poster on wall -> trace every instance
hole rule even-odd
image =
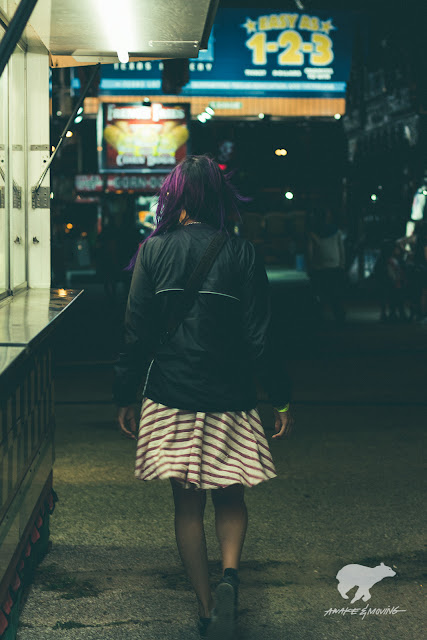
[[[141,173],[164,173],[173,169],[186,155],[189,136],[188,122],[189,118],[189,105],[183,104],[175,105],[156,103],[149,105],[133,103],[102,103],[98,113],[97,130],[98,140],[99,168],[100,172]]]
[[[317,97],[344,98],[351,64],[352,36],[355,20],[351,12],[315,10],[305,12],[247,8],[243,9],[222,9],[218,10],[207,50],[189,63],[190,81],[182,88],[182,95],[195,96]],[[162,93],[161,86],[162,61],[141,61],[102,66],[99,90],[100,95],[124,94],[129,95],[157,95]]]

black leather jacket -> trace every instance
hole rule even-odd
[[[257,256],[253,245],[246,239],[230,236],[217,257],[191,309],[169,342],[162,346],[158,344],[171,313],[171,306],[183,288],[217,230],[206,223],[180,225],[174,230],[152,238],[142,245],[135,267],[127,304],[123,345],[115,369],[113,398],[119,406],[127,406],[135,401],[138,386],[146,375],[143,396],[170,407],[205,412],[246,411],[256,407],[257,403],[256,377],[274,406],[282,407],[289,401],[290,387],[281,359],[274,357],[270,333],[270,300],[268,280],[264,266]]]

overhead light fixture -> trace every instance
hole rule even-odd
[[[259,119],[263,119],[265,118],[265,114],[263,113],[259,113],[258,116]]]
[[[69,130],[66,133],[66,137],[70,138],[71,137],[73,136],[73,132]]]
[[[288,152],[286,151],[288,150],[281,148],[283,149],[277,149],[275,150],[275,154],[278,156],[286,156]]]
[[[288,190],[285,194],[285,198],[289,200],[292,200],[294,196],[293,192],[289,191]]]
[[[206,121],[207,120],[211,119],[212,116],[209,113],[205,112],[205,113],[201,115],[204,115]]]
[[[125,50],[118,50],[117,53],[118,58],[121,64],[122,63],[128,63],[129,61],[129,53]]]
[[[337,120],[341,119],[341,114],[337,113],[335,115],[334,113],[334,118]]]
[[[207,114],[206,113],[202,113],[197,116],[197,118],[200,122],[205,123],[207,118]]]
[[[211,116],[213,116],[215,113],[214,109],[212,107],[208,106],[207,108],[206,106],[205,112]]]
[[[82,111],[84,110],[82,106],[78,109],[77,114],[78,115],[79,115],[84,112]]]
[[[135,5],[141,3],[133,3],[126,0],[121,2],[116,0],[93,0],[90,5],[93,16],[96,20],[98,31],[103,35],[103,42],[105,42],[107,51],[115,52],[120,63],[125,64],[129,62],[129,49],[134,50],[137,35],[140,29],[140,25],[135,18]]]
[[[375,194],[371,194],[371,200],[375,202],[377,199],[377,195]]]
[[[78,116],[74,119],[74,121],[76,124],[80,123],[83,119],[84,118],[80,115]]]

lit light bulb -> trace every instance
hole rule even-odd
[[[259,113],[258,116],[259,119],[263,119],[265,118],[265,114],[263,113]]]
[[[287,191],[285,194],[285,198],[289,200],[292,200],[294,196],[294,195],[291,191]]]
[[[117,51],[117,55],[120,62],[121,63],[128,63],[129,61],[129,53],[125,50],[120,49],[120,50]]]
[[[210,114],[208,115],[213,116],[215,112],[214,109],[208,106],[205,110],[207,114]]]
[[[73,132],[69,130],[68,132],[67,130],[66,137],[68,137],[69,138],[73,136]]]
[[[377,195],[375,194],[371,194],[371,199],[372,201],[376,201],[377,199]]]
[[[337,113],[334,115],[335,120],[336,119],[337,120],[341,119],[341,114]]]

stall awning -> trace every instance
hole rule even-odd
[[[26,36],[30,44],[41,42],[50,53],[52,66],[70,66],[99,63],[114,63],[118,61],[169,58],[196,58],[200,50],[206,47],[219,0],[38,0],[27,26]]]

